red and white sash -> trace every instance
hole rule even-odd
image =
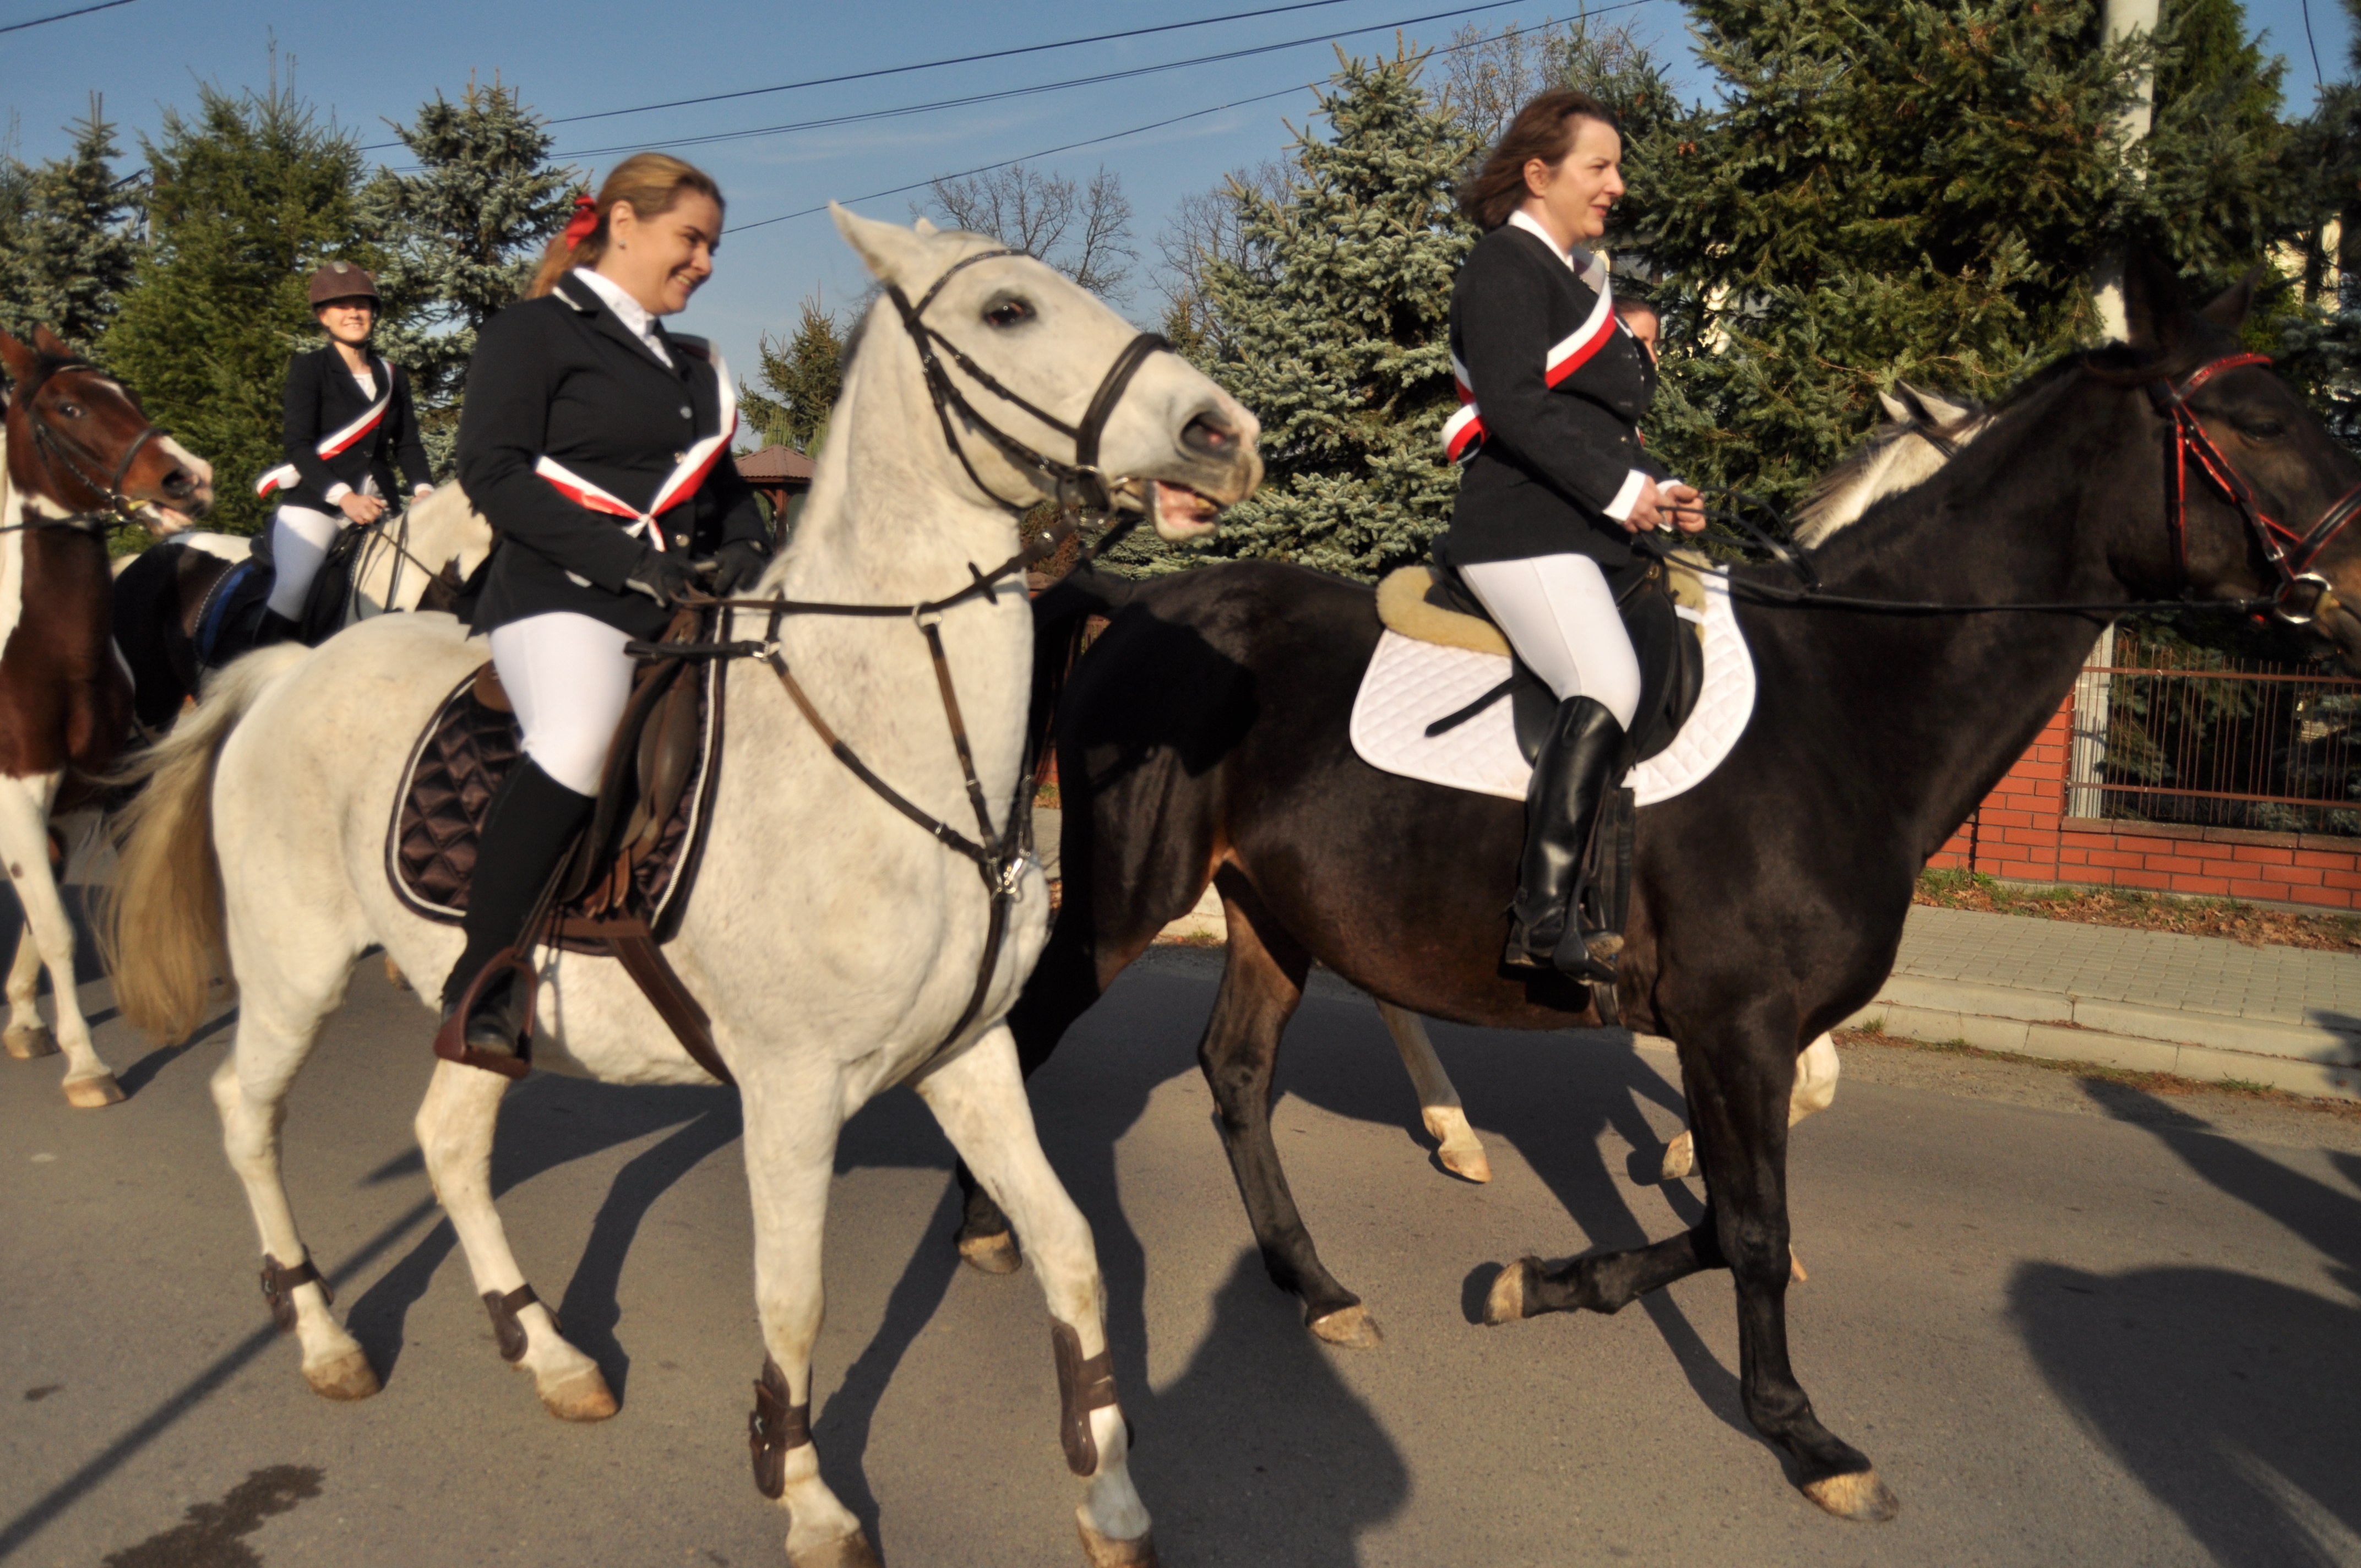
[[[318,441],[315,451],[324,460],[344,453],[378,427],[390,404],[392,381],[392,367],[387,367],[387,392],[354,422]],[[266,498],[277,489],[296,484],[301,477],[299,468],[291,462],[264,473],[257,482],[256,494]]]
[[[631,521],[624,532],[646,536],[659,553],[667,548],[662,530],[653,526],[653,518],[695,494],[733,438],[738,424],[734,383],[719,351],[675,336],[671,344],[706,359],[716,374],[719,390],[719,432],[692,444],[642,511],[544,455],[536,463],[534,472],[574,502],[594,511]]]
[[[1593,258],[1590,267],[1578,275],[1598,291],[1596,306],[1578,329],[1547,349],[1544,359],[1545,385],[1554,389],[1582,368],[1613,336],[1620,324],[1613,311],[1611,287],[1607,269]],[[1461,465],[1473,458],[1487,435],[1467,368],[1455,355],[1451,357],[1456,390],[1462,405],[1444,423],[1443,438],[1447,461]]]

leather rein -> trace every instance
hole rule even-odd
[[[2361,485],[2356,485],[2329,505],[2301,534],[2265,514],[2243,477],[2209,434],[2185,400],[2212,378],[2235,368],[2271,364],[2269,356],[2241,352],[2203,364],[2177,384],[2159,377],[2143,383],[2151,401],[2171,425],[2167,510],[2183,593],[2180,598],[2141,601],[1965,604],[1861,598],[1827,593],[1811,562],[1755,524],[1750,514],[1757,512],[1785,521],[1768,501],[1730,490],[1738,507],[1703,509],[1709,518],[1733,522],[1798,579],[1799,588],[1732,578],[1733,590],[1774,602],[1909,614],[2026,612],[2126,614],[2212,612],[2268,613],[2290,625],[2311,624],[2334,589],[2312,566],[2333,541],[2361,513]],[[2237,510],[2279,580],[2272,592],[2244,599],[2207,601],[2191,598],[2186,523],[2188,473],[2192,465]]]
[[[975,253],[952,265],[914,305],[896,284],[886,288],[916,346],[946,443],[977,488],[997,505],[1020,516],[1028,507],[998,495],[977,473],[951,422],[952,410],[1014,462],[1038,474],[1058,499],[1060,521],[989,572],[970,565],[971,583],[943,598],[913,604],[884,605],[689,596],[686,605],[719,610],[721,639],[711,642],[630,642],[634,656],[684,659],[759,659],[767,664],[804,719],[840,763],[892,808],[975,867],[990,898],[989,924],[976,978],[964,1008],[927,1060],[958,1039],[981,1013],[996,970],[1033,839],[1027,797],[1033,784],[1031,769],[1021,768],[1003,828],[996,833],[939,628],[946,611],[979,597],[994,604],[1005,581],[1054,553],[1081,529],[1084,515],[1105,521],[1127,479],[1107,475],[1097,464],[1104,428],[1137,373],[1151,355],[1170,347],[1162,335],[1141,332],[1123,349],[1103,377],[1079,424],[1068,424],[1008,389],[922,318],[950,277],[979,261],[1024,254],[1005,248]],[[886,782],[826,722],[785,661],[780,640],[781,624],[790,615],[909,620],[924,636],[976,829],[973,838],[924,810]],[[1071,463],[1039,452],[984,419],[946,371],[937,346],[977,385],[1074,442]],[[730,641],[727,631],[741,610],[763,614],[767,625],[761,640]],[[1136,525],[1136,518],[1110,526],[1084,555],[1093,559]]]
[[[18,389],[33,444],[46,468],[62,468],[82,488],[100,496],[102,504],[55,517],[32,513],[28,503],[21,521],[0,524],[0,532],[48,528],[65,528],[103,539],[111,526],[133,519],[138,506],[120,488],[133,463],[148,444],[167,434],[160,425],[148,424],[126,444],[109,478],[102,483],[82,464],[100,465],[85,453],[79,463],[71,443],[42,417],[34,397],[55,375],[76,370],[98,372],[89,361],[78,358],[59,362],[49,370],[38,386]]]

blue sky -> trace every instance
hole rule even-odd
[[[0,101],[16,119],[20,157],[53,156],[94,89],[126,133],[153,132],[166,105],[192,104],[200,79],[235,89],[264,82],[270,38],[292,59],[297,89],[369,144],[430,95],[498,74],[552,118],[1259,8],[1272,0],[1045,1],[1018,5],[927,0],[839,0],[787,5],[713,0],[688,6],[577,0],[564,5],[429,0],[365,6],[311,0],[137,0],[97,14],[0,36]],[[1314,42],[1260,55],[997,103],[679,149],[711,170],[729,194],[733,225],[842,200],[869,215],[906,219],[912,196],[870,193],[1290,88],[1334,67],[1327,43]],[[851,115],[1331,34],[1366,53],[1391,44],[1387,24],[1462,8],[1470,0],[1338,0],[1311,10],[975,64],[557,126],[560,153],[598,170],[643,142]],[[831,308],[858,297],[865,280],[823,214],[730,236],[714,279],[675,324],[716,337],[735,367],[751,371],[758,334],[793,324],[798,302],[816,290]],[[1312,99],[1298,91],[1044,159],[1046,166],[1084,177],[1102,164],[1121,175],[1144,256],[1177,200],[1281,150]],[[2308,104],[2313,75],[2301,0],[2248,0],[2249,20],[2288,60],[2290,101]],[[1616,10],[1698,88],[1678,0],[1638,0]],[[2329,79],[2342,74],[2351,27],[2341,0],[2310,0],[2313,39]],[[1511,0],[1463,18],[1429,21],[1409,29],[1415,40],[1440,43],[1466,20],[1534,23],[1574,8]],[[0,26],[49,14],[89,0],[0,0]],[[1142,279],[1131,304],[1136,315],[1153,317],[1154,293]]]

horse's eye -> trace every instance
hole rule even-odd
[[[984,313],[983,320],[996,328],[1011,328],[1033,318],[1035,312],[1029,302],[1022,299],[1010,299],[994,305]]]
[[[2240,425],[2241,433],[2250,440],[2257,442],[2269,442],[2279,440],[2286,434],[2286,426],[2279,421],[2264,420]]]
[[[83,411],[81,406],[70,401],[60,401],[57,406],[57,411],[61,417],[78,419],[83,416]]]

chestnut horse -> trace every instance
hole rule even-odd
[[[5,418],[5,460],[0,460],[0,845],[26,920],[6,984],[11,1017],[0,1043],[20,1059],[66,1052],[65,1095],[75,1107],[94,1108],[121,1102],[124,1093],[94,1049],[76,997],[74,930],[58,889],[63,854],[54,860],[49,818],[83,803],[130,733],[131,682],[111,641],[113,588],[106,534],[117,521],[139,521],[159,532],[185,527],[212,505],[212,469],[149,422],[131,391],[75,354],[44,328],[29,346],[0,334],[0,357],[14,386]],[[41,1021],[35,992],[43,967],[49,976],[57,1018],[54,1032]]]
[[[1824,1426],[1791,1366],[1784,1314],[1790,1268],[1786,1137],[1799,1051],[1874,997],[1894,962],[1918,872],[2057,710],[2100,628],[2127,609],[2213,600],[2311,621],[2361,667],[2361,466],[2236,334],[2250,296],[2243,283],[2198,313],[2179,306],[2170,281],[2136,276],[2127,291],[2132,344],[2066,357],[2027,381],[1967,449],[1918,487],[1887,498],[1808,557],[1823,587],[1807,593],[1785,569],[1736,568],[1733,595],[1759,677],[1756,707],[1730,757],[1690,791],[1639,812],[1631,905],[1617,987],[1624,1023],[1675,1042],[1709,1197],[1697,1227],[1640,1249],[1510,1263],[1488,1288],[1487,1323],[1574,1309],[1608,1312],[1702,1268],[1730,1268],[1736,1283],[1743,1409],[1811,1500],[1841,1518],[1887,1519],[1899,1505],[1863,1453]],[[1047,950],[1008,1021],[1025,1061],[1036,1065],[1162,927],[1214,885],[1229,922],[1225,973],[1199,1055],[1268,1271],[1316,1323],[1359,1302],[1320,1265],[1281,1173],[1268,1123],[1276,1051],[1314,959],[1395,1008],[1480,1025],[1545,1030],[1599,1022],[1583,987],[1499,966],[1524,819],[1520,804],[1379,773],[1354,752],[1347,718],[1380,630],[1369,588],[1290,565],[1250,561],[1179,574],[1131,589],[1062,692],[1057,718],[1065,900]],[[1080,617],[1093,591],[1086,581],[1044,593],[1036,618]],[[1008,1229],[981,1193],[970,1202],[963,1243]]]

